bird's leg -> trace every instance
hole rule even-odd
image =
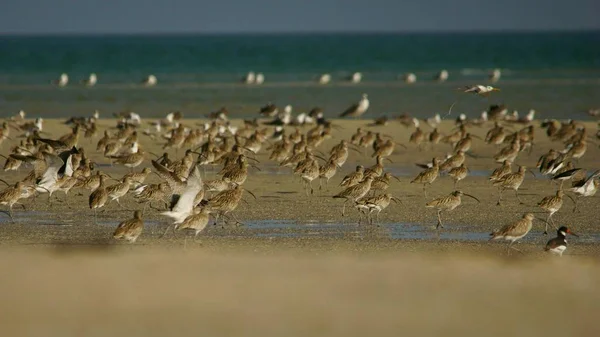
[[[574,207],[573,212],[574,214],[578,209],[578,203],[580,196],[576,196],[574,203]]]
[[[12,212],[12,205],[9,205],[9,214],[8,212],[10,219],[11,217],[11,221],[14,223],[13,213]]]
[[[426,188],[427,184],[423,184],[423,190],[425,198],[429,197],[427,196],[427,192]]]
[[[497,206],[500,206],[501,205],[502,195],[502,191],[503,191],[500,187],[499,189],[499,194],[497,204]]]
[[[515,194],[517,199],[520,204],[524,204],[520,199],[518,193],[518,189],[515,189]]]
[[[454,180],[454,188],[456,191],[457,187],[458,180]]]
[[[236,217],[234,213],[230,213],[230,216],[234,219],[236,226],[245,225],[240,221],[239,221],[237,217]]]
[[[381,211],[382,210],[378,210],[378,212],[376,214],[376,222],[379,223],[379,215]]]
[[[160,237],[161,238],[165,237],[169,229],[171,228],[172,224],[169,224],[165,231]]]
[[[343,204],[342,213],[343,218],[345,215],[345,206],[348,200],[347,198]]]
[[[438,209],[437,215],[438,221],[437,226],[436,224],[436,229],[440,228],[438,227],[444,228],[442,223],[441,216],[441,209]]]
[[[517,248],[516,247],[512,247],[512,244],[516,242],[517,241],[513,241],[510,246],[510,248],[511,248],[516,251],[522,254],[523,254],[523,252]]]
[[[97,208],[94,208],[94,224],[97,224]]]
[[[549,213],[549,214],[546,221],[545,222],[545,229],[543,234],[546,235],[548,234],[547,230],[548,224],[550,220],[551,216],[551,213]]]
[[[559,186],[559,190],[563,190],[563,188],[564,180],[561,180],[561,182]]]
[[[314,189],[312,187],[312,181],[310,181],[309,184],[310,190],[310,194],[313,195],[314,193]]]
[[[551,212],[548,218],[555,229],[556,230],[558,229],[552,217],[553,214]]]

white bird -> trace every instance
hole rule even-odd
[[[318,79],[318,83],[322,85],[330,83],[331,79],[331,75],[327,73],[320,75]]]
[[[95,73],[91,73],[87,79],[83,81],[83,84],[89,87],[90,87],[94,86],[97,82],[97,76]]]
[[[170,211],[162,212],[161,214],[173,219],[173,223],[167,228],[167,232],[171,225],[177,226],[183,222],[186,218],[192,214],[195,205],[194,202],[197,194],[201,191],[203,184],[198,168],[194,166],[194,172],[187,178],[186,185],[182,193],[177,198],[174,205]]]
[[[432,128],[436,128],[441,122],[441,117],[439,113],[438,113],[433,117],[431,117],[426,119],[426,123]]]
[[[129,125],[131,125],[138,126],[142,124],[142,121],[140,115],[134,112],[129,112],[126,118],[124,118],[124,122]]]
[[[55,155],[50,153],[44,152],[43,154],[47,165],[46,169],[37,183],[35,187],[36,191],[40,193],[49,193],[49,200],[54,192],[58,190],[60,186],[57,182],[58,180],[58,173],[64,162],[61,158]],[[68,165],[70,167],[70,159]],[[72,172],[72,166],[71,169]]]
[[[351,83],[360,83],[362,80],[362,73],[358,72],[356,72],[351,75],[350,80]]]
[[[260,85],[264,83],[265,79],[265,77],[263,73],[257,73],[256,76],[255,80],[255,84]]]
[[[445,70],[442,70],[436,75],[435,80],[439,82],[444,82],[449,78],[449,74],[447,70],[443,69]]]
[[[498,82],[501,76],[501,70],[499,69],[494,69],[489,76],[489,80],[493,83],[494,83]]]
[[[69,80],[69,76],[65,73],[62,73],[59,78],[60,79],[52,81],[52,83],[60,87],[64,87],[68,84]]]
[[[358,117],[362,115],[368,110],[370,103],[367,97],[367,93],[363,93],[361,100],[358,103],[354,104],[344,111],[340,116],[341,117]]]
[[[472,86],[467,86],[464,88],[464,92],[467,93],[471,93],[479,95],[487,95],[494,91],[500,91],[500,89],[490,86],[478,85],[474,85]]]
[[[142,84],[147,87],[154,86],[157,84],[157,79],[155,75],[150,74],[143,80]]]
[[[249,71],[245,76],[242,81],[246,84],[254,84],[256,80],[256,76],[254,72],[253,71]]]
[[[411,84],[416,82],[417,80],[417,78],[415,74],[413,73],[408,73],[403,76],[404,83]]]

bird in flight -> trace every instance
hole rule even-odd
[[[478,95],[488,95],[494,91],[501,91],[499,90],[501,89],[490,86],[479,85],[476,85],[472,86],[467,86],[464,88],[464,92],[467,93],[472,93]]]

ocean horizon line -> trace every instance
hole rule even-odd
[[[379,36],[385,35],[390,36],[430,36],[434,35],[438,36],[449,35],[475,36],[486,35],[518,35],[522,34],[529,35],[568,34],[589,34],[600,33],[600,29],[499,29],[465,30],[457,29],[455,30],[415,30],[393,31],[383,30],[351,31],[347,30],[341,31],[334,30],[318,31],[280,31],[276,32],[268,31],[244,31],[204,32],[200,31],[162,32],[159,31],[155,32],[37,32],[33,33],[23,32],[6,32],[0,33],[0,38],[13,37],[19,38],[56,37],[167,37],[171,36],[184,37],[200,37],[204,36],[208,37],[229,36],[263,36],[267,37],[276,36],[326,36],[330,35],[341,36],[347,35],[362,36],[376,35]]]

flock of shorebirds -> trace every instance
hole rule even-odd
[[[313,182],[318,181],[320,189],[329,182],[346,163],[350,150],[366,153],[371,148],[375,164],[367,168],[361,165],[341,180],[341,191],[332,197],[343,199],[342,216],[346,215],[346,207],[349,203],[370,224],[378,221],[379,213],[400,199],[387,192],[392,179],[399,179],[385,170],[384,163],[400,144],[388,136],[361,127],[348,139],[343,139],[325,153],[318,147],[334,133],[335,124],[326,119],[322,109],[316,108],[301,116],[291,116],[291,106],[282,109],[271,103],[260,109],[259,114],[269,121],[247,120],[241,127],[230,124],[225,107],[208,115],[209,121],[195,128],[184,125],[181,112],[169,113],[165,118],[147,123],[142,122],[141,116],[132,112],[118,114],[116,128],[106,130],[100,137],[97,122],[100,117],[97,111],[92,117],[74,117],[65,121],[73,130],[57,139],[44,137],[43,119],[27,120],[24,112],[6,121],[0,131],[0,143],[11,137],[11,128],[25,137],[6,157],[4,171],[14,171],[24,166],[31,166],[33,170],[23,179],[0,191],[0,204],[8,206],[7,214],[13,219],[13,205],[23,205],[21,201],[47,192],[50,205],[54,193],[60,191],[66,195],[73,189],[89,190],[89,207],[94,211],[94,222],[98,210],[131,194],[141,206],[130,219],[119,223],[113,237],[135,243],[144,228],[143,213],[149,207],[170,219],[168,230],[193,230],[196,237],[209,223],[211,216],[215,223],[229,221],[241,224],[234,212],[242,200],[245,191],[257,198],[243,187],[252,166],[258,169],[255,154],[270,150],[269,160],[289,168],[302,180],[307,196],[314,193]],[[456,120],[456,130],[449,134],[442,134],[436,129],[442,118],[438,115],[423,121],[407,116],[399,116],[395,120],[414,129],[407,142],[421,150],[443,143],[452,146],[452,153],[443,158],[433,158],[410,183],[423,185],[423,193],[427,199],[427,187],[433,184],[440,175],[445,173],[454,180],[456,190],[446,196],[429,201],[425,206],[437,210],[437,228],[443,228],[442,215],[459,207],[463,196],[479,199],[458,189],[458,184],[470,174],[466,162],[475,136],[468,131],[469,127],[491,125],[484,142],[500,147],[493,159],[500,165],[489,177],[490,183],[498,189],[498,205],[502,203],[503,191],[513,190],[519,203],[519,189],[530,170],[521,165],[513,172],[512,165],[522,152],[531,152],[534,145],[535,131],[533,114],[517,119],[504,106],[492,105],[479,119],[469,119],[461,114]],[[586,128],[574,121],[547,120],[540,123],[548,138],[564,145],[559,149],[553,149],[541,156],[537,164],[540,173],[557,182],[557,193],[543,198],[537,205],[549,215],[543,222],[555,226],[552,216],[562,207],[565,196],[574,200],[576,209],[578,198],[593,196],[599,187],[600,170],[588,175],[586,170],[573,166],[586,153],[589,135]],[[95,150],[116,165],[125,165],[130,171],[118,180],[97,169],[79,140],[82,133],[86,139],[99,138]],[[507,251],[530,232],[535,216],[528,212],[522,218],[492,233],[490,238],[510,241]],[[556,238],[548,241],[545,250],[561,255],[566,250],[566,234],[576,235],[562,225]],[[367,94],[342,113],[340,117],[359,117],[369,109]],[[147,137],[161,144],[165,152],[161,155],[148,154],[140,145],[139,136]],[[208,166],[222,165],[216,179],[202,180],[200,170]],[[478,85],[462,89],[466,93],[486,95],[498,90],[490,86]],[[151,173],[158,175],[162,181],[156,184],[144,183]],[[170,159],[168,150],[184,152],[182,158]],[[424,132],[420,126],[421,121],[432,127],[430,132]],[[375,120],[375,125],[386,124],[389,120]],[[143,166],[149,159],[151,168]],[[564,183],[570,180],[569,187],[564,188]]]
[[[262,85],[265,81],[265,74],[258,72],[250,71],[242,77],[241,82],[250,85]],[[62,73],[59,77],[51,82],[51,84],[61,87],[65,87],[70,84],[70,79],[68,73]],[[96,73],[90,73],[86,79],[81,80],[81,84],[88,87],[94,87],[98,82],[98,77]],[[157,76],[150,74],[141,81],[141,84],[146,87],[152,87],[158,84]],[[321,85],[325,85],[331,83],[333,79],[332,75],[328,73],[318,75],[315,82]],[[417,76],[413,73],[406,73],[397,78],[408,84],[411,84],[417,82]],[[346,78],[347,82],[356,84],[362,82],[363,78],[363,74],[360,72],[355,72]],[[438,82],[446,82],[449,78],[449,72],[443,68],[432,79]],[[498,82],[501,76],[501,69],[493,69],[489,75],[488,80],[493,83]]]

